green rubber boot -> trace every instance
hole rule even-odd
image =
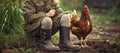
[[[61,50],[72,51],[79,51],[80,49],[79,45],[72,45],[72,43],[70,41],[70,28],[69,27],[65,27],[61,26],[60,29],[60,41],[59,46]]]
[[[40,41],[40,48],[46,51],[59,51],[61,49],[59,47],[54,45],[51,41],[51,30],[41,29],[41,33],[42,37]]]

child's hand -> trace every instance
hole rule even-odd
[[[45,14],[49,17],[53,17],[55,14],[55,10],[51,10],[47,13]]]

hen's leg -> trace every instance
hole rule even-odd
[[[84,41],[84,46],[87,47],[88,47],[87,42],[86,44],[87,40],[86,38]]]
[[[84,41],[82,36],[81,38],[81,42],[80,40],[81,44],[81,47],[84,47],[83,43]]]

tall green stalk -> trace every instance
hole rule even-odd
[[[24,34],[23,25],[24,22],[22,10],[21,11],[20,5],[18,0],[4,0],[3,2],[5,3],[0,3],[0,34],[8,35],[10,34],[14,35],[12,34]]]

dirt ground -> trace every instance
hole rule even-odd
[[[1,53],[120,53],[120,23],[116,24],[113,24],[105,25],[101,27],[98,29],[94,28],[92,32],[90,32],[92,33],[88,35],[87,40],[88,40],[87,43],[89,47],[81,48],[81,50],[79,51],[63,51],[49,52],[43,51],[36,47],[34,47],[31,49],[24,49],[28,51],[22,52],[24,51],[23,48],[18,48],[20,49],[16,48],[7,48],[1,51]],[[73,44],[78,44],[79,41],[78,40],[75,36],[71,34],[71,40]],[[59,43],[55,43],[56,45]]]

